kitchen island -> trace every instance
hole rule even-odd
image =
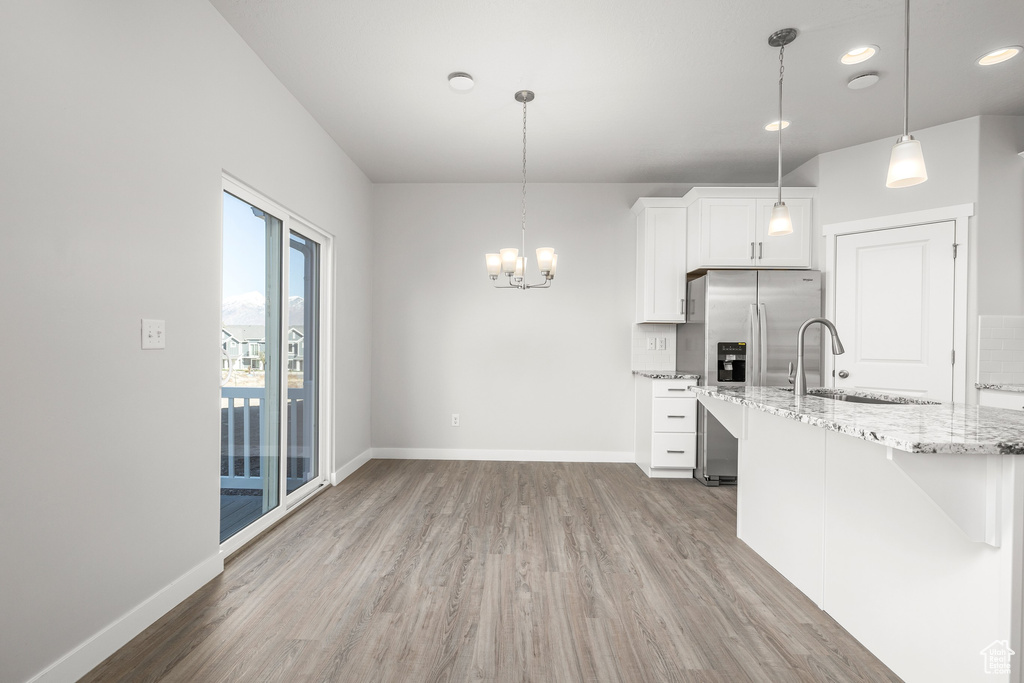
[[[1024,412],[946,403],[901,402],[881,405],[853,403],[811,394],[800,398],[782,387],[719,388],[694,386],[698,399],[739,441],[737,535],[906,681],[1021,681],[1024,534]]]

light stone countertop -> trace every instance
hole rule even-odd
[[[699,380],[701,375],[693,372],[684,370],[680,371],[656,370],[658,371],[644,371],[632,370],[633,375],[654,379],[676,379]]]
[[[697,387],[693,390],[698,394],[757,409],[767,413],[913,453],[951,453],[974,454],[985,453],[1024,454],[1024,411],[948,403],[925,405],[913,403],[887,404],[869,404],[849,403],[813,395],[799,397],[781,387],[753,387],[721,388],[713,386]]]
[[[976,389],[984,389],[1024,393],[1024,385],[1018,384],[1004,384],[982,383],[976,383]]]

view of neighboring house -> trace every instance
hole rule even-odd
[[[222,329],[222,353],[221,366],[224,371],[230,369],[260,371],[264,370],[266,347],[265,325],[224,325]],[[304,337],[303,326],[292,326],[288,328],[287,347],[288,370],[298,372],[303,371],[304,347]]]

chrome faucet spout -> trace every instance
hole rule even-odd
[[[797,351],[797,366],[795,372],[795,381],[794,394],[800,396],[807,394],[807,387],[804,358],[805,332],[811,325],[817,323],[827,327],[831,336],[833,355],[842,355],[845,351],[834,324],[826,318],[810,318],[802,324],[798,332]]]

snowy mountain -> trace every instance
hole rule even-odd
[[[254,291],[243,294],[225,298],[222,305],[222,325],[265,325],[265,309],[266,303],[264,294]],[[304,299],[300,296],[294,296],[289,298],[288,307],[288,325],[303,325]]]
[[[226,298],[222,302],[222,325],[265,325],[265,298],[262,293],[254,291],[247,293]]]

